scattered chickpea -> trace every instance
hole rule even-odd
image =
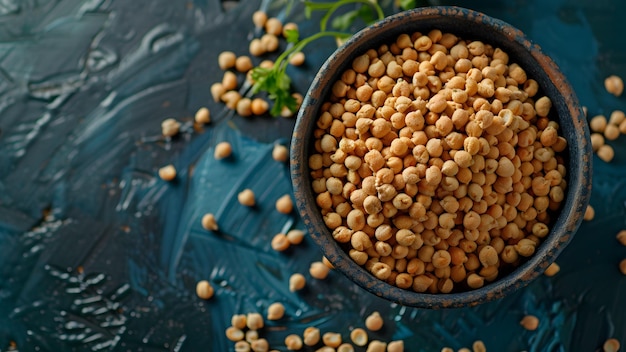
[[[252,115],[251,104],[251,99],[246,97],[239,99],[236,104],[235,109],[238,115],[243,117],[247,117]]]
[[[305,287],[306,281],[305,277],[302,274],[298,273],[294,273],[296,274],[292,274],[289,280],[289,289],[292,293],[293,292],[301,290]]]
[[[387,347],[387,343],[377,340],[372,340],[367,347],[366,352],[385,352]]]
[[[268,17],[266,13],[262,11],[255,11],[252,16],[252,20],[254,24],[257,28],[263,28],[265,25],[268,19]]]
[[[525,315],[520,322],[520,326],[521,324],[524,329],[531,331],[535,331],[537,328],[539,324],[539,320],[536,316],[532,315]]]
[[[594,208],[590,205],[588,205],[585,211],[583,219],[587,221],[592,221],[595,216],[595,212]]]
[[[214,293],[214,289],[207,280],[202,280],[197,283],[196,288],[196,293],[198,297],[202,299],[207,300],[213,297]]]
[[[172,118],[169,118],[162,121],[161,125],[162,131],[162,135],[166,137],[172,137],[179,133],[180,125],[180,123],[176,120]]]
[[[276,210],[280,213],[284,214],[288,214],[292,212],[293,210],[293,203],[290,195],[289,194],[285,194],[279,198],[278,199],[275,204]]]
[[[310,274],[313,278],[321,280],[325,279],[328,275],[330,270],[324,263],[320,262],[314,262],[310,264],[309,272]]]
[[[245,55],[236,58],[235,64],[235,68],[238,72],[245,73],[251,70],[254,66],[250,57]]]
[[[598,133],[592,133],[590,136],[591,143],[593,152],[597,152],[601,146],[603,146],[605,142],[604,137],[602,134]]]
[[[271,304],[268,308],[267,315],[267,319],[270,320],[277,320],[281,319],[284,315],[285,311],[285,308],[283,304],[279,302],[276,302]]]
[[[262,43],[261,39],[257,38],[255,38],[250,41],[249,46],[249,50],[250,54],[257,57],[261,56],[266,53],[265,45]]]
[[[354,352],[355,350],[353,346],[350,344],[348,343],[344,343],[337,347],[336,352]]]
[[[230,143],[228,142],[220,142],[215,146],[214,157],[217,160],[219,160],[227,158],[232,155],[232,147]]]
[[[201,224],[204,229],[208,231],[217,231],[219,228],[216,220],[214,215],[212,213],[208,213],[203,216],[201,220]]]
[[[622,93],[624,89],[624,84],[622,79],[618,76],[614,75],[611,75],[605,79],[604,84],[605,88],[609,93],[614,95],[615,96],[620,96]]]
[[[355,328],[355,329],[351,331],[350,336],[351,339],[354,344],[358,346],[363,346],[367,345],[368,341],[368,336],[367,331],[361,328]]]
[[[295,334],[289,334],[285,339],[285,345],[288,350],[293,351],[297,351],[302,349],[303,345],[303,342],[301,337]]]
[[[241,329],[231,326],[226,329],[225,334],[228,339],[234,342],[240,341],[243,340],[244,336],[245,336],[243,331]]]
[[[626,275],[626,259],[624,259],[620,261],[619,266],[620,272],[624,275]]]
[[[477,340],[472,344],[472,348],[474,352],[485,352],[487,351],[483,341],[479,340]]]
[[[600,159],[606,162],[611,162],[614,157],[614,150],[610,145],[604,144],[599,147],[596,153]]]
[[[454,349],[453,349],[449,347],[443,347],[441,350],[441,352],[454,352]]]
[[[247,327],[246,320],[246,315],[242,314],[236,314],[231,317],[231,325],[236,328],[242,330],[246,328]]]
[[[549,277],[555,276],[560,270],[560,267],[556,262],[552,262],[545,271],[544,274],[545,275]]]
[[[251,347],[251,349],[255,352],[268,352],[269,348],[269,344],[267,340],[263,338],[258,338],[260,339],[255,340],[250,343]]]
[[[246,324],[249,330],[258,330],[264,327],[264,321],[262,315],[258,313],[252,312],[253,313],[248,313],[246,317]]]
[[[292,54],[289,59],[289,63],[294,66],[301,66],[304,64],[305,60],[305,54],[301,52],[297,52],[293,54]]]
[[[265,114],[269,109],[269,103],[263,99],[259,98],[254,98],[251,103],[251,109],[253,114],[258,116],[261,115]]]
[[[205,107],[200,107],[202,108],[198,109],[195,115],[195,122],[199,124],[206,124],[210,123],[211,119],[210,118],[210,113],[209,109]]]
[[[240,204],[246,206],[251,207],[255,205],[255,196],[254,192],[250,189],[244,189],[243,191],[239,193],[237,197]]]
[[[321,337],[320,331],[318,328],[314,327],[308,327],[304,330],[303,335],[303,341],[305,345],[309,346],[313,346],[317,344],[320,341]]]
[[[327,332],[322,335],[322,340],[323,342],[326,346],[335,348],[342,344],[342,339],[341,334],[332,332]]]
[[[177,173],[175,168],[174,166],[170,164],[161,168],[158,170],[158,174],[161,179],[165,181],[173,181],[176,177]]]
[[[622,230],[616,235],[616,239],[624,246],[626,246],[626,230]]]
[[[265,29],[267,33],[272,34],[277,36],[282,35],[283,26],[281,21],[278,19],[274,17],[272,17],[267,20],[265,24]]]
[[[603,115],[596,115],[589,121],[590,129],[594,132],[602,133],[604,132],[606,127],[607,127],[607,120],[605,116]]]
[[[610,125],[607,125],[604,131],[604,137],[608,140],[615,140],[619,137],[620,133],[618,126],[613,124],[608,124]]]
[[[222,70],[226,70],[231,68],[235,66],[236,57],[235,53],[234,53],[230,51],[224,51],[219,54],[218,59],[218,65]]]
[[[288,35],[288,31],[298,31],[298,26],[297,24],[293,22],[289,22],[284,25],[282,29],[282,36],[286,39]]]
[[[287,232],[287,240],[293,245],[297,245],[301,243],[304,239],[304,232],[301,230],[297,229],[293,229]]]
[[[392,341],[388,343],[387,348],[387,352],[403,352],[404,350],[404,341],[400,340],[396,340],[398,341]]]
[[[609,338],[604,342],[603,347],[603,351],[606,352],[618,352],[620,348],[620,341],[614,338]]]
[[[226,90],[220,81],[215,83],[210,86],[210,91],[214,101],[217,102],[221,101],[222,96],[225,94]]]
[[[626,120],[626,115],[623,111],[619,110],[614,110],[611,114],[609,118],[609,123],[613,125],[619,126],[622,122]]]
[[[365,323],[366,328],[371,331],[376,331],[380,330],[383,326],[383,320],[379,312],[375,311],[374,311],[366,318]]]
[[[271,248],[275,250],[281,252],[285,251],[290,247],[290,243],[286,235],[282,233],[277,233],[273,238],[271,242]]]
[[[251,350],[251,348],[249,342],[241,340],[242,341],[237,341],[234,346],[234,348],[235,352],[250,352]]]
[[[272,158],[276,161],[280,162],[284,162],[288,160],[289,156],[289,152],[286,146],[279,144],[275,144],[272,151]]]

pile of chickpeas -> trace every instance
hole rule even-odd
[[[559,123],[550,119],[552,103],[548,97],[539,94],[540,87],[519,65],[510,61],[507,53],[480,41],[469,41],[436,29],[426,33],[400,34],[394,42],[368,51],[354,59],[351,65],[332,86],[331,95],[321,107],[314,135],[314,150],[308,160],[316,200],[326,225],[351,258],[378,278],[398,287],[418,292],[447,293],[479,288],[534,254],[538,245],[550,231],[551,220],[563,201],[567,184],[563,153],[567,146],[566,139],[559,135]]]

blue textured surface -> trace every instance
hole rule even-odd
[[[208,86],[222,77],[216,63],[218,53],[226,49],[245,54],[248,39],[257,35],[249,19],[259,7],[284,18],[281,5],[249,0],[227,11],[218,0],[171,1],[69,0],[0,0],[0,351],[7,351],[14,342],[19,351],[228,351],[233,345],[223,335],[233,313],[264,312],[269,303],[279,300],[286,304],[286,318],[268,324],[261,333],[275,349],[284,350],[284,337],[314,324],[324,331],[338,331],[347,339],[350,327],[362,327],[364,316],[377,309],[385,319],[385,329],[370,335],[370,339],[404,339],[407,351],[438,351],[444,346],[459,348],[482,338],[489,351],[596,351],[612,335],[626,345],[626,318],[623,307],[626,279],[616,268],[626,251],[613,237],[626,226],[626,135],[611,143],[616,149],[616,159],[609,165],[594,157],[594,180],[591,204],[596,208],[596,219],[583,224],[573,241],[557,259],[562,271],[553,278],[541,277],[530,286],[502,300],[471,308],[437,311],[404,308],[371,296],[334,271],[325,282],[310,279],[307,289],[294,295],[285,288],[292,272],[306,273],[310,263],[322,255],[309,239],[285,253],[274,253],[268,245],[275,232],[300,225],[295,217],[273,213],[274,200],[290,190],[287,166],[270,160],[271,144],[290,137],[293,120],[264,118],[246,119],[229,114],[211,100]],[[521,0],[506,2],[461,1],[440,3],[472,8],[502,19],[522,30],[556,61],[592,115],[626,108],[626,97],[616,98],[605,92],[601,81],[610,73],[626,77],[626,37],[620,36],[625,5],[616,1]],[[292,72],[296,89],[303,93],[318,67],[333,50],[333,41],[321,41],[306,49],[308,65]],[[160,121],[173,116],[186,122],[182,135],[170,141],[160,138]],[[203,105],[211,107],[215,123],[200,131],[191,129],[192,114]],[[239,207],[233,195],[246,186],[256,190],[260,205],[254,210]],[[212,146],[228,138],[236,149],[233,159],[219,162],[212,160]],[[221,232],[204,232],[197,222],[204,211],[220,213]],[[205,303],[195,296],[195,282],[208,278],[217,288],[215,298]],[[169,185],[155,177],[158,167],[172,162],[179,171],[178,181]],[[524,331],[517,322],[526,314],[536,314],[542,323],[536,332]],[[299,22],[304,33],[315,29],[297,10],[289,19]]]

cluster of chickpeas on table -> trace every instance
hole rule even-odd
[[[382,318],[378,312],[374,311],[363,322],[364,328],[359,327],[351,330],[349,334],[350,342],[345,342],[341,333],[329,331],[325,332],[314,326],[307,327],[299,334],[290,334],[285,337],[284,344],[288,351],[296,351],[310,347],[315,347],[317,352],[354,352],[353,344],[360,347],[367,346],[367,352],[400,352],[404,350],[404,342],[399,340],[387,343],[379,340],[370,340],[368,331],[373,332],[382,329],[384,323]],[[235,352],[246,352],[250,351],[261,352],[271,351],[267,339],[259,336],[259,332],[264,326],[264,320],[262,314],[254,313],[236,314],[231,317],[231,326],[227,328],[225,333],[227,338],[235,343]],[[267,320],[279,320],[283,318],[285,309],[281,303],[273,303],[268,307],[266,316]]]

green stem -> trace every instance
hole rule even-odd
[[[385,17],[382,9],[376,2],[369,0],[342,0],[333,4],[329,9],[320,22],[320,27],[321,31],[326,31],[327,23],[336,10],[345,5],[352,3],[359,3],[368,5],[374,8],[377,13],[379,20],[381,20]]]
[[[329,31],[323,31],[312,35],[299,41],[293,46],[285,50],[276,60],[274,64],[276,66],[282,71],[286,70],[286,65],[282,62],[292,54],[300,51],[307,45],[313,41],[328,36],[344,38],[352,35],[348,33]]]

